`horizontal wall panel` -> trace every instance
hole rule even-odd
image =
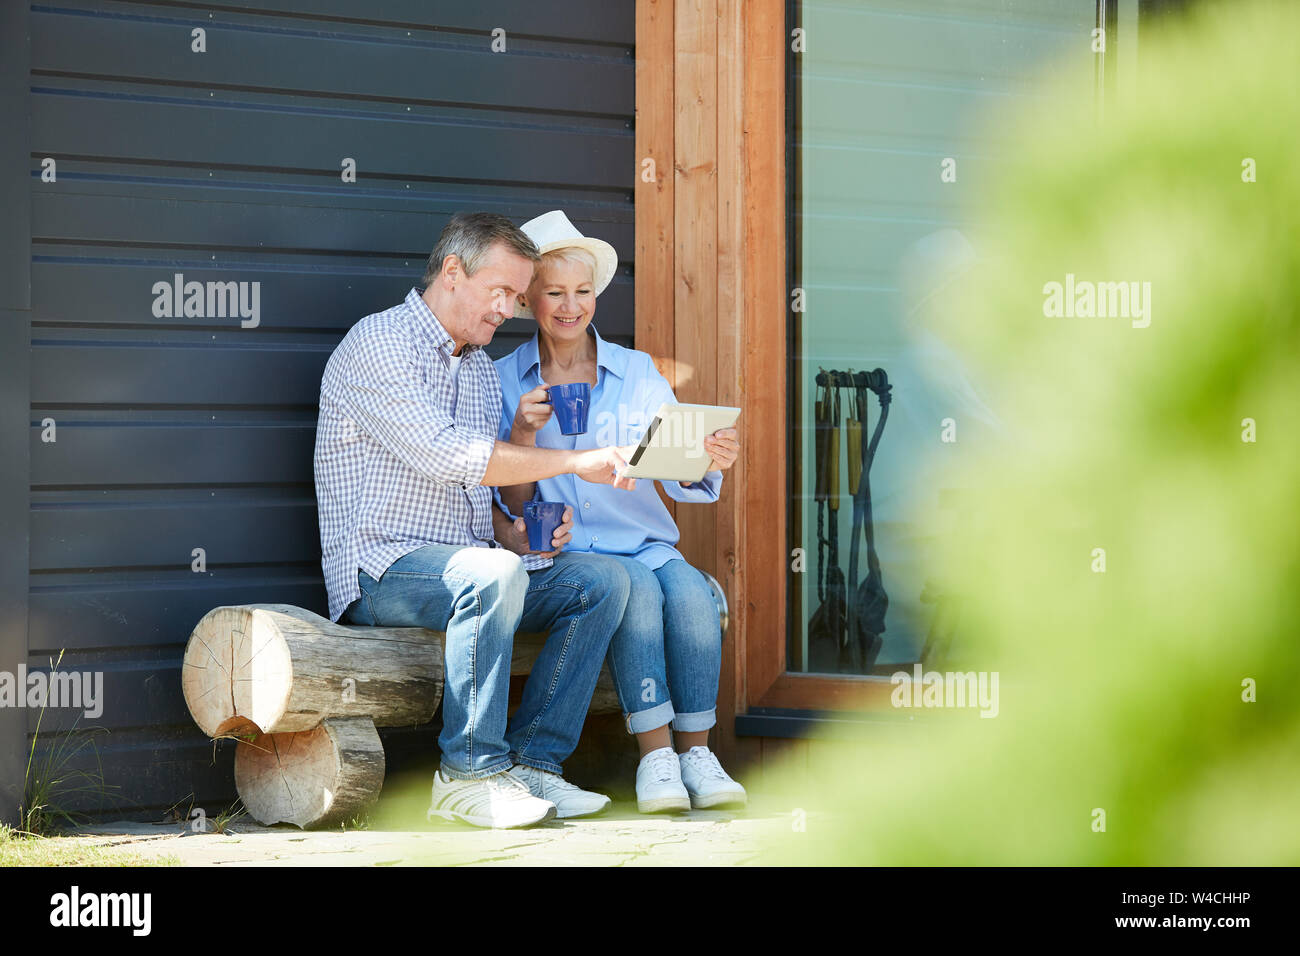
[[[181,814],[191,806],[203,808],[210,818],[232,806],[237,799],[233,779],[235,744],[234,740],[210,741],[191,723],[191,730],[182,732],[180,728],[151,728],[132,731],[80,734],[72,738],[72,747],[85,738],[91,741],[67,766],[93,773],[101,766],[105,790],[99,794],[75,794],[66,799],[69,808],[98,820],[134,819],[161,822],[165,810],[179,802]],[[37,746],[38,760],[45,750]]]
[[[192,808],[202,808],[209,819],[237,804],[233,773],[236,742],[229,739],[211,742],[191,723],[190,727],[142,728],[76,735],[73,744],[87,737],[95,742],[94,749],[87,747],[68,766],[95,773],[97,757],[103,769],[105,791],[102,795],[76,795],[68,799],[68,806],[95,820],[111,821],[125,819],[161,822],[166,812],[179,803],[177,810],[183,817]],[[377,728],[390,774],[418,768],[431,771],[437,760],[437,738],[441,725],[438,718],[417,728]],[[38,760],[46,750],[38,745]]]
[[[33,508],[31,568],[34,573],[46,569],[191,566],[193,549],[203,548],[207,565],[236,564],[288,564],[316,562],[321,557],[315,500],[294,505],[220,502],[208,506],[98,507],[93,505]],[[138,528],[155,529],[149,535],[138,534]]]
[[[261,88],[287,93],[438,102],[454,99],[456,105],[515,110],[620,114],[634,95],[634,67],[631,57],[586,55],[583,59],[510,49],[508,33],[505,53],[492,52],[490,35],[450,37],[435,43],[426,35],[412,40],[398,31],[389,36],[334,36],[288,31],[278,24],[260,29],[214,22],[203,16],[161,23],[146,17],[104,17],[66,11],[33,13],[32,70],[160,81],[177,86]],[[206,53],[191,52],[190,27],[201,26],[206,30]]]
[[[39,426],[32,429],[32,480],[34,489],[44,485],[69,485],[279,483],[299,481],[310,473],[315,443],[315,425],[296,424],[275,426],[150,424],[124,425],[67,423],[57,426],[57,442],[42,443]]]
[[[114,263],[62,257],[38,259],[32,266],[33,296],[40,296],[32,318],[35,325],[123,324],[177,328],[216,328],[239,332],[239,320],[160,317],[153,315],[153,284],[181,273],[187,282],[260,282],[260,330],[337,330],[341,335],[363,317],[401,303],[411,288],[419,285],[423,267],[398,276],[358,272],[355,267],[333,272],[323,266],[313,270],[269,264],[262,266],[242,262],[221,268],[193,261],[123,260]],[[634,325],[632,276],[618,275],[600,298],[596,320],[603,335],[630,346]],[[512,319],[497,332],[489,351],[494,351],[509,334],[532,336],[536,324]]]
[[[321,377],[331,349],[323,348],[209,346],[169,347],[138,343],[131,347],[91,344],[34,346],[32,403],[62,403],[72,406],[90,404],[228,404],[235,400],[242,404],[314,404],[319,394]],[[232,396],[230,382],[246,381],[248,385]]]
[[[294,347],[291,343],[259,344],[236,331],[223,333],[224,342],[193,342],[170,345],[148,342],[87,342],[65,343],[36,340],[32,352],[33,383],[31,403],[48,408],[57,405],[73,408],[100,404],[117,405],[192,405],[315,406],[319,393],[321,377],[335,344]],[[536,326],[529,320],[515,320],[494,335],[489,354],[506,354],[531,335]],[[236,393],[231,392],[230,381],[247,383]],[[625,337],[620,329],[614,340]]]
[[[33,235],[39,243],[54,240],[104,244],[148,242],[153,245],[236,248],[265,253],[283,249],[417,257],[423,265],[446,221],[463,207],[444,201],[377,202],[365,196],[341,197],[334,190],[319,198],[301,194],[268,205],[266,194],[218,195],[192,188],[154,188],[146,195],[126,195],[124,186],[107,186],[115,195],[97,194],[94,184],[78,182],[56,190],[38,190],[33,197]],[[635,249],[631,216],[620,222],[600,222],[573,213],[570,218],[581,232],[609,241],[629,264]]]
[[[76,683],[84,686],[87,678],[99,686],[95,704],[100,713],[92,719],[87,713],[89,701],[81,697],[82,708],[48,706],[42,719],[39,708],[28,708],[28,730],[35,733],[39,719],[41,733],[56,733],[78,727],[101,727],[113,731],[134,727],[154,729],[168,728],[187,729],[194,726],[184,701],[181,683],[181,658],[179,654],[171,661],[108,663],[79,661],[75,656],[65,655],[58,670],[76,678]],[[37,668],[48,671],[48,662],[31,662],[28,668]]]
[[[139,647],[172,646],[179,655],[193,628],[208,611],[218,606],[265,603],[287,603],[324,615],[327,609],[324,586],[317,572],[314,577],[290,577],[291,569],[229,570],[215,564],[205,576],[185,569],[162,573],[41,575],[31,594],[31,620],[29,642],[33,656],[59,651],[131,646]],[[94,583],[104,577],[117,577],[118,583]],[[53,586],[44,582],[55,580],[78,583]]]
[[[557,184],[625,190],[634,182],[633,130],[617,133],[596,128],[554,127],[539,123],[510,125],[420,116],[399,117],[370,111],[242,104],[225,96],[201,99],[80,94],[33,87],[32,147],[45,155],[92,155],[120,161],[144,158],[171,164],[212,165],[328,171],[338,175],[343,158],[355,159],[358,175],[402,176],[416,174],[440,179]]]
[[[410,26],[418,29],[489,33],[496,27],[524,35],[562,38],[609,44],[633,44],[635,36],[635,6],[622,0],[495,0],[491,3],[451,3],[446,0],[386,0],[359,5],[356,0],[260,0],[256,7],[261,13],[293,15],[312,20],[334,20]],[[249,9],[248,0],[208,0],[201,9],[241,11]]]

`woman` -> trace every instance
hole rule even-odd
[[[651,481],[641,481],[632,492],[585,483],[569,475],[500,489],[499,502],[512,516],[521,514],[525,500],[563,501],[575,509],[569,549],[619,556],[633,581],[622,623],[611,640],[607,658],[630,733],[635,735],[642,754],[635,777],[639,811],[650,813],[746,802],[745,789],[727,775],[706,743],[714,722],[722,648],[717,608],[708,582],[674,547],[680,534]],[[503,392],[502,440],[543,447],[578,448],[635,444],[662,403],[675,401],[671,387],[648,355],[603,340],[592,325],[597,297],[613,277],[618,257],[609,244],[582,236],[561,211],[552,211],[520,227],[538,246],[543,258],[516,314],[537,320],[537,336],[496,363]],[[723,472],[735,462],[740,449],[737,429],[729,428],[704,437],[703,450],[712,457],[710,472],[698,483],[661,482],[668,496],[683,502],[717,501]],[[587,433],[563,436],[547,401],[547,386],[586,381],[592,388]]]

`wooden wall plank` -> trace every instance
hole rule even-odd
[[[715,404],[717,392],[716,342],[718,321],[716,273],[717,269],[717,0],[678,0],[675,16],[675,216],[674,245],[676,393],[681,402]],[[715,504],[678,504],[677,521],[681,536],[678,547],[691,563],[717,576]]]
[[[674,131],[673,95],[674,83],[674,0],[638,0],[637,11],[636,104],[635,151],[637,163],[635,201],[635,339],[637,348],[650,354],[662,374],[675,385],[673,321]],[[654,161],[654,180],[645,181],[645,160]]]
[[[675,149],[674,314],[682,320],[675,323],[675,352],[678,363],[676,387],[679,398],[687,402],[710,402],[716,393],[715,341],[718,316],[716,290],[717,185],[716,180],[717,131],[717,0],[677,0],[675,30]]]
[[[634,270],[635,332],[636,348],[651,355],[659,371],[675,386],[673,237],[674,229],[674,0],[637,0],[636,113],[635,136],[636,172],[635,213],[636,258]],[[676,503],[655,486],[671,515],[676,519]],[[647,170],[647,160],[654,165]]]
[[[743,89],[744,63],[742,0],[717,0],[717,180],[716,359],[717,403],[743,407],[741,322],[743,291],[744,224],[742,210],[744,191]],[[745,477],[743,456],[726,475],[720,500],[715,507],[716,575],[734,610],[745,588],[744,563],[738,558],[744,547]],[[719,686],[719,712],[730,715],[742,710],[745,697],[745,630],[734,618],[725,644]],[[756,738],[735,738],[733,720],[720,721],[714,745],[726,767],[741,767],[760,758]],[[743,415],[739,424],[743,446],[755,437]]]
[[[749,433],[764,438],[745,443],[746,537],[741,559],[746,569],[745,603],[740,618],[746,641],[746,703],[756,702],[785,669],[786,611],[786,506],[787,302],[785,284],[785,73],[786,32],[784,0],[753,0],[746,4],[744,73],[744,178],[743,403]]]

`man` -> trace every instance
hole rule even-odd
[[[446,226],[428,261],[422,294],[413,288],[402,304],[360,320],[334,351],[323,374],[314,465],[330,619],[352,624],[423,627],[446,632],[441,765],[434,778],[429,815],[489,827],[516,827],[603,810],[609,800],[563,781],[561,763],[575,748],[609,642],[622,617],[629,592],[629,577],[614,558],[560,553],[572,527],[571,508],[546,554],[527,554],[527,537],[494,506],[490,486],[512,485],[572,472],[587,481],[631,489],[635,480],[617,477],[625,461],[615,448],[581,451],[521,447],[496,440],[502,401],[498,374],[483,348],[514,310],[517,295],[528,287],[539,255],[532,241],[501,215],[456,214]],[[513,633],[520,629],[550,633],[528,679],[521,706],[506,726]]]

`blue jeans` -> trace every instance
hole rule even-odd
[[[628,575],[616,559],[596,554],[561,553],[550,568],[527,572],[518,556],[506,549],[427,545],[399,558],[377,581],[363,571],[358,572],[362,596],[343,613],[342,622],[372,626],[416,626],[446,632],[442,731],[439,738],[442,770],[447,776],[467,780],[490,776],[519,763],[561,775],[563,762],[575,749],[611,636],[624,612],[629,589]],[[550,634],[528,677],[519,709],[507,722],[511,654],[516,630]]]
[[[701,573],[682,559],[671,559],[655,571],[631,557],[617,557],[630,578],[631,588],[624,617],[610,644],[607,660],[626,718],[629,733],[643,733],[671,722],[673,730],[687,732],[707,730],[715,724],[719,675],[721,664],[721,634],[717,605],[710,587]]]

